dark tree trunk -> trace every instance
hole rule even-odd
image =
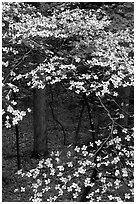
[[[123,102],[124,100],[123,110],[124,114],[124,118],[123,122],[124,126],[126,126],[127,128],[128,124],[128,120],[129,106],[130,91],[130,87],[125,87],[124,90],[124,98]]]
[[[22,169],[21,168],[21,164],[20,153],[19,138],[19,134],[18,125],[15,125],[16,137],[16,141],[17,155],[17,162],[18,170]]]
[[[46,88],[42,89],[35,89],[33,93],[33,116],[34,134],[34,143],[33,156],[36,157],[41,155],[45,155],[45,157],[48,153],[47,136],[47,131],[48,115],[47,108],[48,110],[47,96],[47,92]]]
[[[129,106],[130,93],[131,87],[127,86],[129,87],[121,88],[123,87],[119,88],[119,94],[122,99],[122,113],[124,116],[124,118],[120,119],[120,124],[124,126],[125,127],[129,126],[128,125],[128,120]]]

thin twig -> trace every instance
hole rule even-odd
[[[31,51],[30,49],[28,52],[23,55],[24,56],[20,58],[15,66],[11,69],[9,74],[8,74],[7,75],[7,76],[3,82],[3,84],[7,81],[8,77],[10,75],[11,71],[12,71],[22,63],[22,62],[25,58]]]
[[[65,130],[62,124],[61,123],[56,117],[54,113],[53,107],[52,106],[50,102],[49,105],[51,109],[53,118],[61,127],[63,132],[64,138],[64,145],[66,145],[66,135]]]
[[[110,113],[108,109],[106,107],[102,102],[101,98],[98,96],[98,98],[102,106],[105,110],[107,113],[107,114],[113,123],[114,123],[114,119],[112,118]]]
[[[52,98],[52,102],[49,103],[49,105],[51,109],[53,118],[61,127],[64,137],[64,145],[66,145],[66,133],[64,128],[60,121],[56,118],[52,105],[53,101],[53,93],[50,85],[51,96]]]
[[[98,153],[97,152],[101,150],[104,145],[112,135],[113,130],[114,126],[114,124],[118,124],[120,126],[122,126],[115,122],[110,113],[103,103],[102,102],[102,101],[98,95],[98,97],[100,102],[103,107],[107,113],[110,118],[112,122],[111,132],[110,133],[108,137],[102,144],[99,148],[94,155]],[[122,165],[123,167],[121,160],[120,162],[121,166],[120,169],[122,169]],[[118,153],[115,154],[118,156]],[[116,153],[116,150],[115,151]]]
[[[101,152],[100,151],[103,147],[104,145],[109,139],[112,135],[112,134],[114,127],[115,122],[110,113],[103,103],[102,102],[101,98],[98,96],[98,98],[102,106],[105,110],[107,113],[107,114],[111,120],[112,122],[111,130],[109,136],[107,138],[101,145],[97,150],[94,155],[94,157],[99,153],[97,152]]]
[[[127,127],[125,127],[124,127],[118,123],[116,122],[114,123],[123,129]],[[128,130],[129,132],[131,131],[127,128],[127,132]]]
[[[120,110],[129,116],[130,116],[132,115],[123,110],[120,106],[113,98],[113,97],[108,94],[109,97],[111,97],[113,102],[118,106]]]
[[[101,152],[100,151],[103,147],[104,145],[109,139],[112,135],[113,130],[114,126],[114,120],[111,127],[111,130],[109,136],[107,138],[101,145],[94,154],[93,157],[94,157],[99,153],[97,152]]]

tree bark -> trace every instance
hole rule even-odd
[[[38,156],[42,155],[46,156],[48,153],[47,136],[47,131],[48,115],[47,108],[48,110],[47,96],[47,92],[46,88],[42,89],[34,89],[33,96],[33,117],[34,135],[34,144],[33,155],[34,157],[38,157]]]

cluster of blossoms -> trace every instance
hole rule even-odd
[[[15,26],[17,35],[25,36],[26,39],[28,39],[29,46],[36,46],[31,42],[36,38],[41,40],[37,42],[46,41],[47,38],[50,43],[52,38],[58,40],[62,42],[71,37],[67,37],[77,35],[78,40],[73,41],[71,48],[70,54],[64,52],[62,57],[58,56],[52,57],[53,59],[45,59],[43,63],[39,65],[36,69],[32,70],[29,84],[32,88],[36,87],[40,88],[44,88],[46,83],[49,82],[52,84],[60,82],[66,79],[69,81],[69,90],[75,90],[77,94],[84,92],[88,94],[95,91],[97,95],[102,96],[106,93],[112,93],[112,90],[122,86],[124,87],[133,85],[133,49],[133,33],[126,29],[126,30],[115,33],[108,32],[103,29],[110,23],[104,19],[98,22],[101,26],[101,29],[97,25],[98,20],[94,19],[94,15],[87,17],[90,19],[89,24],[91,28],[88,27],[86,23],[86,19],[83,20],[81,17],[84,16],[83,13],[78,14],[79,11],[72,11],[74,15],[82,19],[82,24],[81,26],[79,20],[77,25],[76,21],[72,16],[72,20],[69,23],[61,19],[63,23],[63,29],[57,24],[61,22],[54,16],[47,20],[45,16],[39,21],[41,22],[40,27],[43,31],[37,31],[39,28],[39,24],[37,24],[37,19],[28,20],[29,24],[27,28],[28,32],[26,32],[22,27],[27,25],[20,23],[16,23]],[[82,61],[79,50],[84,46],[86,50],[87,49],[91,50],[89,54],[90,54],[91,60],[85,59],[85,65],[88,66],[88,70],[86,74],[81,74],[78,71],[78,65],[75,65],[74,60],[79,58],[79,65]],[[65,59],[70,57],[72,58],[70,64],[66,64]],[[40,49],[51,49],[46,44]],[[86,40],[79,40],[85,35],[89,36]],[[65,33],[69,36],[61,36],[60,33]],[[68,12],[65,12],[65,17],[67,20],[67,14],[69,16]],[[67,77],[70,70],[71,72],[71,77]],[[73,30],[67,28],[66,26],[70,26]],[[60,18],[63,18],[64,13],[62,13]],[[73,23],[76,23],[76,28],[74,28]],[[22,31],[17,26],[21,25]],[[52,24],[57,25],[53,28]],[[48,29],[50,30],[50,34],[48,33]],[[33,29],[29,26],[32,25]],[[53,47],[52,43],[50,47]],[[83,29],[83,32],[80,30]],[[90,35],[90,31],[92,32]]]
[[[4,93],[3,99],[3,103],[2,116],[4,120],[5,121],[3,121],[6,128],[11,128],[13,126],[18,124],[20,120],[21,121],[22,121],[24,116],[26,116],[27,112],[31,112],[31,109],[30,108],[26,108],[28,109],[24,111],[23,110],[19,110],[17,107],[18,104],[17,103],[14,97],[12,96],[15,94],[18,92],[19,92],[19,88],[16,86],[10,83],[7,83],[8,88],[6,90],[4,83],[3,85],[3,89],[4,89],[3,93]]]
[[[134,192],[133,191],[134,186],[133,175],[133,168],[130,163],[133,159],[132,150],[128,149],[129,155],[124,155],[124,150],[125,148],[120,151],[120,154],[115,157],[114,155],[119,150],[115,148],[115,150],[109,154],[100,155],[96,157],[97,161],[98,162],[94,162],[94,158],[95,152],[93,149],[89,152],[87,150],[88,146],[83,145],[82,147],[75,146],[75,148],[71,146],[67,148],[67,151],[52,151],[49,158],[40,160],[36,168],[30,170],[25,173],[22,169],[17,172],[18,175],[24,178],[27,178],[27,185],[25,182],[25,186],[21,186],[14,190],[17,193],[30,193],[30,201],[34,202],[38,202],[49,201],[49,202],[66,200],[67,201],[79,201],[84,191],[82,190],[86,187],[90,187],[90,191],[88,193],[87,198],[90,202],[93,201],[99,202],[97,201],[132,201]],[[97,179],[94,182],[92,179],[92,174],[95,167],[98,171]],[[123,160],[125,156],[126,158],[127,164],[124,166]],[[100,145],[101,146],[97,140],[98,149]],[[92,143],[90,143],[90,147],[94,147]],[[125,189],[124,191],[121,189]]]
[[[25,111],[21,111],[17,109],[14,108],[14,106],[8,105],[6,108],[6,110],[2,109],[2,114],[4,117],[4,124],[6,128],[10,128],[15,125],[17,125],[19,121],[22,121],[24,116],[26,116],[27,112],[31,112],[31,109],[29,108]],[[6,112],[6,117],[5,115]]]
[[[20,73],[20,71],[11,70],[10,76],[13,81],[18,81],[22,79],[27,81],[27,85],[33,88],[44,88],[47,83],[53,84],[62,82],[65,82],[67,88],[74,91],[78,94],[85,93],[88,95],[93,92],[98,96],[103,96],[107,93],[117,97],[118,93],[114,91],[119,87],[133,86],[133,31],[128,29],[120,30],[114,33],[107,29],[111,22],[108,18],[103,10],[99,9],[97,11],[91,10],[87,11],[79,8],[60,12],[59,14],[54,12],[54,14],[48,17],[43,16],[33,8],[29,8],[29,6],[25,12],[25,5],[16,3],[7,3],[3,5],[3,19],[4,25],[3,38],[5,42],[10,39],[11,44],[8,48],[6,43],[3,49],[4,54],[3,57],[3,66],[8,68],[12,62],[7,60],[6,55],[13,53],[13,56],[21,54],[20,47],[21,45],[24,50],[24,45],[31,50],[30,54],[35,50],[42,52],[44,55],[44,60],[37,66],[32,66],[32,69],[26,73]],[[83,68],[84,70],[84,65],[88,67],[87,72],[82,74],[82,72],[78,71],[78,65],[83,64]],[[11,11],[15,10],[14,16],[11,15]],[[18,21],[14,21],[19,13]],[[8,28],[4,26],[8,20]],[[26,65],[24,65],[29,67],[30,62]],[[99,20],[99,15],[103,16]],[[23,67],[23,62],[19,65]],[[29,54],[25,57],[28,58]],[[7,11],[9,14],[7,17]]]

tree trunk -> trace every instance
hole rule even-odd
[[[47,101],[47,92],[46,88],[42,89],[34,89],[33,96],[33,116],[34,134],[34,143],[33,156],[36,157],[42,155],[47,155],[48,153],[47,136],[47,129],[48,115],[47,110],[48,106]]]
[[[123,99],[124,103],[123,105],[124,117],[124,121],[123,119],[124,126],[126,126],[127,128],[128,124],[128,118],[129,108],[129,104],[130,90],[131,89],[128,85],[128,87],[125,87],[124,90],[124,101]]]
[[[121,122],[120,121],[121,125],[123,125],[125,127],[129,126],[128,125],[128,119],[129,107],[129,103],[130,93],[131,87],[127,86],[129,87],[122,88],[122,86],[119,90],[120,97],[122,98],[122,113],[124,116],[125,117],[120,120]]]

